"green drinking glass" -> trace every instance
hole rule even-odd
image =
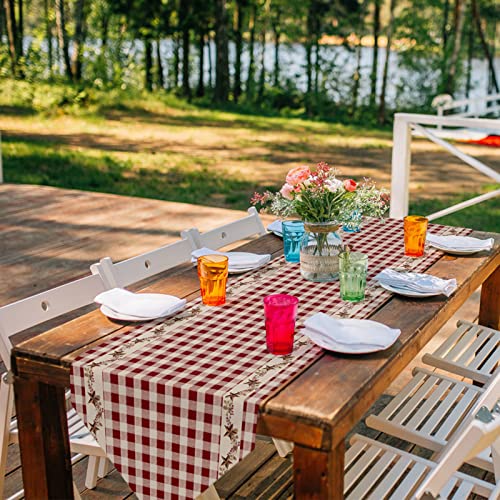
[[[343,252],[339,254],[339,265],[340,295],[342,300],[356,302],[363,300],[365,297],[365,292],[368,262],[368,255],[358,252]]]

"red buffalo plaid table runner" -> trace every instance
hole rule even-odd
[[[338,281],[327,283],[312,283],[301,278],[298,264],[287,264],[282,257],[274,260],[264,268],[231,281],[227,295],[227,304],[221,307],[205,307],[197,299],[184,311],[171,318],[131,326],[79,356],[71,366],[71,387],[74,406],[118,470],[140,498],[194,498],[253,449],[259,404],[275,390],[307,367],[323,353],[300,333],[300,327],[308,316],[321,311],[335,316],[367,318],[390,298],[392,294],[375,285],[373,277],[385,267],[401,267],[422,272],[441,257],[442,251],[429,248],[423,258],[413,259],[404,257],[402,221],[372,221],[358,233],[345,235],[344,240],[352,249],[369,254],[369,269],[366,299],[358,304],[340,301]],[[289,293],[300,298],[298,325],[293,354],[286,356],[273,356],[266,351],[262,298],[273,293]],[[431,225],[430,230],[436,234],[466,234],[469,230]]]

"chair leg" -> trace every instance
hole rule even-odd
[[[94,489],[96,487],[98,475],[98,468],[100,459],[95,456],[89,456],[89,458],[85,483],[86,488],[90,489]]]
[[[99,478],[103,478],[107,476],[111,470],[112,466],[109,460],[105,458],[100,458],[99,460],[98,473]]]
[[[272,438],[273,442],[275,446],[279,456],[282,458],[286,457],[289,453],[293,451],[294,447],[294,446],[293,442],[288,441],[280,439]]]
[[[3,497],[4,486],[9,442],[11,418],[13,405],[13,396],[12,385],[6,383],[0,378],[0,497]]]

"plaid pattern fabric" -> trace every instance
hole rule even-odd
[[[228,288],[226,305],[214,308],[204,307],[198,299],[176,317],[127,327],[124,331],[78,357],[73,363],[71,371],[72,398],[76,409],[122,475],[140,498],[194,498],[253,449],[259,405],[261,401],[320,357],[323,351],[300,334],[300,328],[307,317],[319,311],[342,317],[366,318],[391,297],[390,293],[375,285],[373,277],[385,267],[402,267],[422,272],[439,259],[443,252],[430,248],[421,260],[404,257],[402,221],[371,221],[360,233],[346,235],[343,240],[354,250],[369,253],[369,270],[366,299],[358,304],[340,301],[338,282],[312,283],[301,278],[298,264],[287,264],[283,258],[276,259],[262,269],[235,279]],[[266,351],[262,298],[272,293],[289,293],[300,298],[298,325],[293,354],[286,356],[273,356]],[[437,234],[466,234],[468,230],[432,225],[430,230]]]

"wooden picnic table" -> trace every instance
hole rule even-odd
[[[401,335],[396,344],[386,351],[364,356],[344,356],[327,353],[285,386],[278,390],[261,405],[257,432],[294,442],[294,483],[296,498],[342,498],[345,437],[366,411],[421,349],[476,289],[482,285],[479,323],[496,329],[500,328],[500,234],[471,233],[478,237],[494,237],[496,241],[494,250],[466,257],[444,256],[428,270],[431,274],[442,277],[456,277],[458,290],[449,299],[443,296],[421,300],[393,297],[369,318],[401,329]],[[65,389],[69,386],[71,362],[83,351],[126,326],[109,321],[98,311],[94,311],[16,346],[13,351],[13,368],[25,494],[27,498],[73,498],[71,468],[66,418]],[[190,299],[199,296],[199,284],[196,271],[191,265],[185,264],[154,278],[144,289],[151,292],[167,293]],[[279,255],[283,252],[282,239],[270,234],[241,246],[240,250]]]

